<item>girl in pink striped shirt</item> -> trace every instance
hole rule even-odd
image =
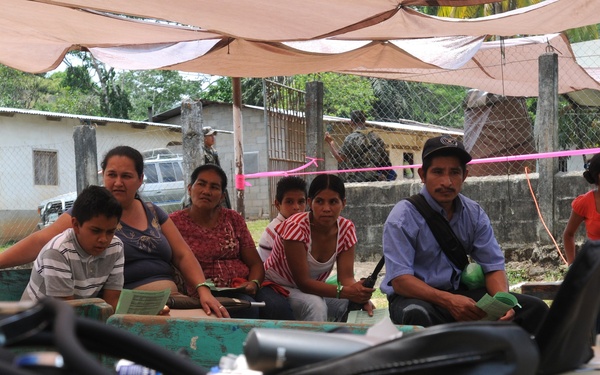
[[[344,314],[349,301],[363,304],[365,310],[372,314],[373,305],[369,302],[374,289],[365,287],[354,279],[354,262],[355,246],[357,241],[354,224],[349,220],[339,216],[346,203],[344,182],[338,177],[330,174],[323,174],[317,176],[310,185],[307,203],[311,211],[295,214],[276,227],[277,234],[270,257],[265,261],[266,278],[285,287],[290,293],[288,298],[296,319],[314,321],[339,320]],[[338,285],[331,285],[325,282],[335,263],[337,271]]]

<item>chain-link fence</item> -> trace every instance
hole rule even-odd
[[[0,245],[4,246],[24,237],[41,226],[39,211],[49,200],[61,200],[60,196],[64,194],[67,201],[72,200],[73,192],[77,191],[73,131],[73,126],[79,124],[77,119],[63,118],[58,121],[45,121],[37,114],[17,114],[11,117],[2,118],[3,137],[0,141],[0,159],[3,165],[0,175]],[[98,170],[105,152],[118,145],[129,145],[141,151],[162,148],[167,148],[176,153],[181,151],[181,133],[170,126],[143,126],[139,124],[108,122],[96,125]],[[56,214],[60,214],[67,207],[63,206]],[[97,183],[102,183],[100,175]]]
[[[362,110],[367,116],[366,128],[374,131],[384,143],[392,166],[419,165],[422,147],[426,139],[434,135],[449,134],[462,138],[475,159],[536,153],[534,130],[537,112],[537,97],[507,96],[502,92],[512,92],[511,87],[527,82],[538,81],[538,77],[529,72],[537,71],[538,59],[500,51],[488,58],[497,60],[496,65],[482,60],[480,65],[490,67],[489,76],[499,82],[500,92],[492,94],[480,90],[476,80],[461,83],[454,75],[451,85],[376,78],[356,77],[352,84],[358,81],[369,89],[350,91],[344,96],[325,83],[324,123],[338,149],[353,129],[348,120],[352,110]],[[72,127],[80,123],[68,123],[65,118],[55,122],[30,121],[26,128],[20,114],[0,116],[4,136],[0,140],[0,159],[3,165],[0,175],[0,213],[2,220],[0,237],[4,242],[21,238],[35,229],[39,216],[34,212],[43,200],[76,190],[73,154]],[[599,115],[600,95],[598,91],[581,90],[559,96],[558,111],[558,145],[554,151],[597,147],[600,143]],[[181,135],[168,128],[107,122],[97,124],[99,160],[108,149],[120,144],[130,145],[140,150],[168,147],[180,153]],[[573,47],[580,65],[563,63],[565,50],[558,50],[560,87],[564,89],[564,82],[572,82],[576,88],[600,76],[600,41],[596,40]],[[536,170],[535,160],[520,162],[483,164],[470,167],[470,175],[503,175],[523,173],[526,166],[532,172]],[[561,171],[583,170],[584,156],[560,158]],[[334,160],[326,144],[327,169],[342,169],[350,167]],[[397,179],[415,178],[416,169],[396,169]],[[285,132],[270,141],[272,145],[287,145]],[[432,79],[422,72],[407,78],[426,82]],[[298,158],[279,157],[284,162],[299,162]],[[284,84],[294,81],[290,78]],[[333,95],[337,101],[332,104]]]
[[[502,95],[503,92],[512,92],[527,82],[530,86],[538,82],[538,59],[515,51],[503,51],[499,48],[497,55],[491,54],[486,58],[497,59],[496,65],[489,61],[479,61],[482,66],[492,66],[495,71],[489,73],[497,82],[500,92],[493,94],[478,89],[477,80],[471,77],[462,86],[369,78],[365,78],[373,90],[374,98],[368,106],[361,98],[347,97],[346,106],[352,109],[361,109],[367,116],[367,130],[373,130],[385,141],[393,165],[420,163],[420,150],[426,138],[446,132],[461,138],[475,159],[538,153],[534,131],[538,101],[536,97]],[[594,90],[580,90],[575,92],[559,95],[558,112],[557,146],[553,151],[594,148],[600,144],[600,93]],[[572,88],[595,77],[600,77],[600,39],[572,47],[577,53],[578,66],[562,54],[568,51],[554,50],[558,55],[559,73],[559,89],[564,89],[567,84]],[[529,172],[536,172],[536,160],[472,165],[469,173],[473,176],[523,174],[526,166]],[[587,156],[567,156],[559,158],[560,171],[582,170]],[[345,137],[353,131],[353,127],[346,121],[328,128],[337,146],[341,146]],[[421,73],[409,79],[433,80]],[[460,75],[457,71],[452,80],[460,85]],[[490,85],[482,79],[482,87]],[[405,177],[415,175],[408,170]],[[349,111],[343,117],[351,117]]]

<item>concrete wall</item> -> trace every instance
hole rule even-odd
[[[264,112],[260,109],[242,107],[243,125],[243,151],[246,156],[244,162],[245,166],[244,173],[267,172],[267,130],[264,124]],[[244,193],[244,201],[246,217],[251,218],[268,218],[272,199],[269,197],[268,180],[264,179],[251,179],[247,181],[252,186],[246,186]],[[219,155],[221,166],[229,177],[228,190],[234,210],[236,205],[235,176],[234,134],[218,133],[216,138],[215,147]],[[218,130],[233,131],[233,125],[232,104],[211,103],[203,106],[202,111],[202,126],[209,126]],[[170,124],[181,124],[180,116],[176,116],[169,119]],[[250,159],[256,160],[258,164],[251,164]],[[258,169],[252,170],[248,168],[254,167]]]
[[[535,229],[542,225],[525,175],[513,175],[511,176],[479,177],[468,177],[462,190],[465,195],[480,203],[490,218],[497,239],[505,251],[521,250],[547,247],[553,243],[545,238],[538,240]],[[358,239],[357,260],[373,260],[378,258],[382,251],[382,240],[383,226],[390,211],[399,200],[419,192],[422,186],[419,179],[382,183],[358,183],[346,184],[347,192],[347,205],[341,216],[351,219],[356,225]],[[554,176],[557,188],[555,192],[555,217],[553,235],[562,250],[562,233],[570,215],[570,203],[576,196],[584,193],[592,188],[583,178],[580,172],[560,173]],[[536,191],[538,174],[528,174],[533,191]],[[578,240],[583,240],[585,235],[583,224],[578,235]],[[551,217],[543,220],[552,221]]]

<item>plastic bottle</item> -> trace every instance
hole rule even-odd
[[[117,362],[116,367],[116,371],[117,375],[161,375],[163,374],[157,371],[135,363],[125,359],[122,359]]]

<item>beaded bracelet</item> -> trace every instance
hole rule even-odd
[[[339,299],[344,286],[338,283],[337,285],[337,289],[336,298],[338,298]]]

